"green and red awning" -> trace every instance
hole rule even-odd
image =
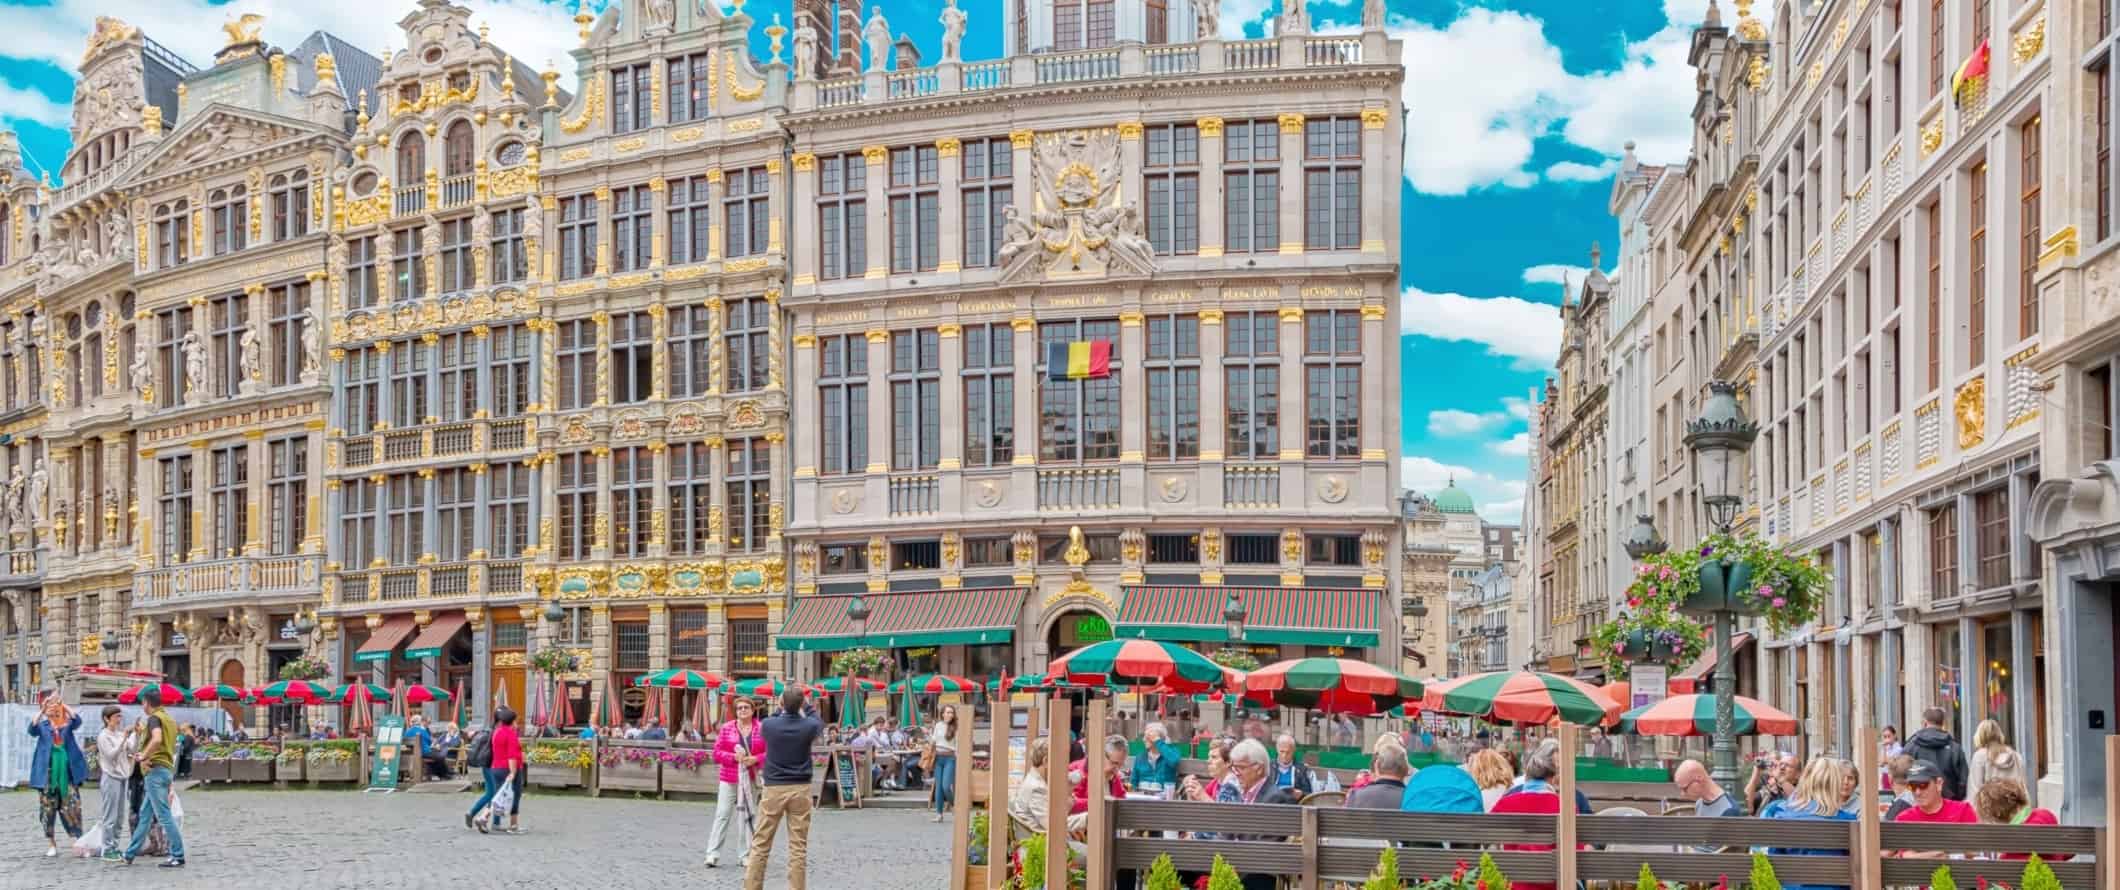
[[[396,614],[386,618],[352,656],[352,661],[356,663],[387,661],[393,652],[416,628],[414,616],[407,614]]]
[[[405,649],[404,658],[414,660],[441,655],[449,643],[467,624],[467,618],[462,611],[446,611],[435,615]]]
[[[1330,712],[1369,715],[1399,707],[1407,701],[1419,701],[1424,691],[1422,683],[1385,668],[1354,660],[1318,657],[1286,660],[1267,665],[1245,675],[1244,686],[1247,697],[1267,700],[1276,706],[1306,708]]]
[[[796,597],[775,643],[780,650],[828,652],[871,646],[883,648],[922,646],[999,644],[1011,642],[1020,619],[1027,588],[1012,587],[884,593],[860,596],[818,595]],[[858,635],[847,609],[860,598],[870,612]]]
[[[1187,642],[1227,642],[1228,630],[1223,614],[1232,593],[1244,607],[1247,616],[1241,628],[1243,642],[1370,648],[1379,646],[1385,611],[1385,591],[1375,588],[1184,586],[1124,586],[1114,634],[1123,638]]]
[[[1620,730],[1647,736],[1712,736],[1715,724],[1715,700],[1713,695],[1689,694],[1669,697],[1662,701],[1630,710],[1620,717]],[[1734,695],[1733,724],[1736,735],[1753,735],[1794,736],[1799,734],[1799,722],[1795,717],[1749,697]]]

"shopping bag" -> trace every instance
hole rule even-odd
[[[99,822],[78,838],[73,841],[71,851],[77,857],[88,857],[97,855],[103,847],[104,826]]]
[[[172,790],[170,797],[170,801],[169,810],[172,821],[180,825],[184,817],[184,811],[179,796]]]
[[[515,799],[515,791],[512,782],[506,782],[501,785],[491,802],[488,811],[490,819],[506,814],[511,808]]]

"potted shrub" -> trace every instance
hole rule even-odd
[[[310,655],[302,655],[283,664],[276,675],[279,680],[288,681],[300,680],[305,681],[319,680],[329,675],[329,668],[321,659]]]
[[[234,746],[226,743],[209,743],[199,745],[194,749],[189,777],[202,783],[218,781],[224,782],[230,781],[229,760]]]
[[[714,761],[711,749],[690,747],[671,747],[660,751],[658,757],[661,767],[661,790],[666,793],[715,794],[719,789],[719,765]]]
[[[527,782],[541,787],[564,788],[587,786],[594,759],[589,744],[578,740],[538,740],[525,747],[524,757],[527,765]]]
[[[348,739],[314,741],[307,745],[304,759],[306,776],[311,783],[339,782],[358,782],[362,777],[357,755],[360,750],[360,741]]]
[[[661,755],[664,749],[646,744],[613,743],[600,746],[597,753],[597,789],[599,793],[609,791],[628,791],[656,793],[660,791]]]
[[[983,888],[987,886],[988,870],[987,855],[988,855],[990,823],[987,810],[973,810],[971,818],[969,843],[964,868],[967,877],[965,886],[971,888]]]
[[[283,742],[273,761],[274,779],[276,783],[302,782],[306,774],[305,768],[310,743],[299,741]]]
[[[880,680],[891,663],[890,656],[881,649],[870,647],[844,650],[833,657],[829,665],[829,676],[836,677],[855,676]]]
[[[1633,663],[1662,663],[1682,667],[1697,660],[1708,644],[1708,631],[1701,623],[1674,610],[1671,600],[1629,588],[1628,611],[1592,630],[1591,649],[1605,657],[1608,673],[1616,679],[1626,677]]]

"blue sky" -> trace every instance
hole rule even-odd
[[[1606,210],[1613,166],[1630,140],[1646,163],[1680,162],[1686,151],[1693,74],[1685,63],[1686,43],[1708,0],[1533,0],[1517,3],[1387,0],[1392,31],[1405,41],[1409,135],[1399,198],[1402,221],[1402,408],[1407,486],[1432,491],[1454,476],[1492,521],[1517,521],[1527,464],[1526,397],[1544,379],[1559,345],[1558,305],[1565,275],[1580,279],[1595,241],[1615,256],[1616,225]],[[313,29],[331,30],[373,51],[403,43],[394,21],[414,6],[412,0],[354,4],[318,4],[301,0],[0,0],[0,31],[14,38],[0,47],[0,120],[18,131],[35,169],[64,159],[72,68],[96,15],[118,16],[193,61],[204,63],[223,40],[217,24],[237,12],[262,12],[266,39],[290,47]],[[577,44],[572,4],[537,0],[458,0],[491,26],[493,39],[527,62],[542,64]],[[927,59],[938,58],[941,0],[883,0],[893,31],[912,35]],[[1000,56],[1000,0],[959,0],[971,18],[964,54],[969,60]],[[1221,0],[1224,36],[1261,36],[1284,0]],[[1358,20],[1360,0],[1310,0],[1311,17],[1322,28]],[[777,13],[792,23],[789,0],[752,0],[745,10],[764,22]]]

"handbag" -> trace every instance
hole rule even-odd
[[[936,750],[933,742],[924,743],[918,764],[923,774],[932,774],[936,758]]]

